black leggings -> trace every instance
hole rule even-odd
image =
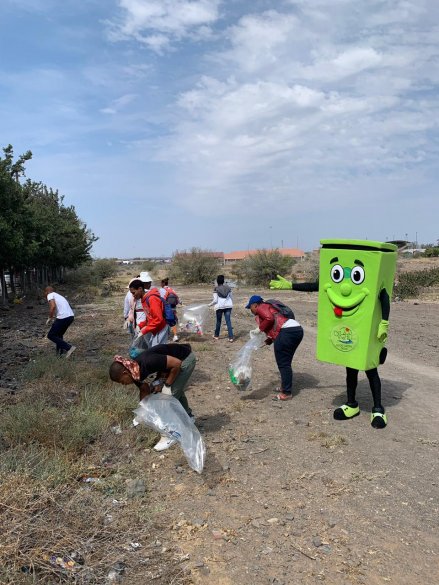
[[[377,368],[373,368],[365,372],[368,379],[373,398],[374,408],[383,408],[381,402],[381,383]],[[349,404],[357,403],[355,398],[358,379],[358,370],[346,367],[347,400]]]

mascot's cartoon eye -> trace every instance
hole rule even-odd
[[[340,283],[343,280],[344,276],[344,272],[342,266],[336,264],[332,267],[331,272],[331,276],[332,280],[336,283]]]
[[[352,269],[351,274],[351,279],[354,284],[360,284],[364,281],[365,277],[365,273],[363,268],[359,266],[357,266]]]

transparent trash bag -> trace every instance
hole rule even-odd
[[[206,453],[204,442],[199,431],[178,400],[172,396],[159,393],[147,396],[140,402],[139,406],[134,412],[138,421],[144,423],[161,434],[176,439],[179,443],[186,457],[190,467],[200,474],[203,470]]]
[[[209,308],[207,304],[196,304],[185,307],[184,310],[183,315],[180,321],[180,328],[182,331],[186,331],[200,335],[204,333],[208,316]]]
[[[129,355],[131,359],[135,358],[139,355],[146,350],[150,348],[150,345],[152,336],[148,333],[149,334],[138,336],[133,339],[132,343],[129,350]]]
[[[254,352],[261,347],[261,339],[259,335],[256,335],[249,340],[238,352],[234,361],[229,365],[229,376],[231,381],[238,390],[242,391],[246,390],[250,387],[252,379],[252,357]]]

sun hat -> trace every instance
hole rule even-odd
[[[153,280],[148,271],[144,271],[140,273],[140,280],[145,283],[150,282]]]

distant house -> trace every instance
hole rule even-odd
[[[236,251],[224,254],[224,264],[228,264],[241,261],[250,256],[255,254],[260,250],[246,250],[244,251]],[[288,256],[293,258],[302,259],[305,257],[305,252],[302,250],[294,248],[278,248],[277,251],[283,256]]]

